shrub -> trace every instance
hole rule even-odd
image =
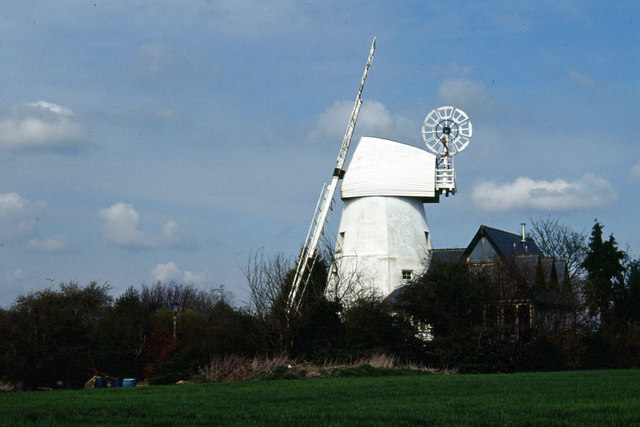
[[[9,392],[14,391],[14,387],[12,383],[8,382],[9,381],[0,380],[0,392]]]

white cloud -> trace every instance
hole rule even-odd
[[[147,236],[140,228],[140,221],[138,212],[130,205],[125,203],[120,202],[100,211],[100,217],[104,220],[103,231],[103,236],[106,242],[119,246],[133,248],[151,248],[157,246],[157,242],[153,239]]]
[[[174,262],[169,262],[165,264],[158,264],[151,270],[151,274],[154,280],[154,281],[167,282],[172,281],[190,283],[202,283],[205,279],[205,274],[199,274],[197,275],[187,271],[182,272]]]
[[[62,252],[66,251],[69,247],[69,240],[68,236],[64,235],[60,235],[55,238],[39,239],[33,238],[28,241],[26,245],[27,249],[33,252],[37,252],[52,253]]]
[[[574,70],[568,71],[568,75],[571,81],[575,84],[582,87],[590,88],[595,86],[595,80],[585,75]]]
[[[103,228],[103,235],[105,242],[118,246],[139,249],[151,249],[158,248],[162,246],[171,248],[192,249],[198,247],[198,242],[193,232],[182,227],[172,220],[167,221],[161,228],[162,237],[158,238],[149,236],[143,231],[140,221],[140,215],[132,205],[120,202],[100,211],[100,218],[104,221]]]
[[[0,119],[0,148],[10,150],[39,150],[44,149],[63,150],[76,149],[87,143],[87,137],[83,128],[76,120],[74,112],[65,107],[45,101],[39,101],[19,106],[13,107],[10,112]]]
[[[159,264],[152,269],[151,273],[155,281],[167,282],[173,280],[180,280],[182,275],[176,264],[173,262],[169,262],[165,264]]]
[[[39,215],[46,207],[46,202],[32,202],[21,197],[18,193],[12,192],[13,193],[0,194],[0,237],[6,239],[16,239],[32,237],[36,235],[38,230],[37,220]]]
[[[551,211],[585,209],[604,206],[617,198],[614,188],[609,182],[592,174],[586,174],[577,180],[570,183],[560,178],[553,181],[535,181],[527,177],[521,177],[510,183],[501,184],[494,181],[482,182],[474,186],[472,196],[474,203],[479,209],[487,211],[503,211],[529,209]]]
[[[188,249],[197,247],[198,243],[194,234],[189,230],[183,228],[173,221],[171,220],[162,225],[162,234],[166,242],[170,247],[183,248]]]
[[[392,114],[381,102],[375,101],[368,101],[363,103],[361,109],[357,122],[358,132],[362,134],[397,139],[399,135],[405,135],[408,129],[419,129],[411,120],[399,114]],[[319,115],[316,120],[316,128],[312,136],[328,136],[334,138],[341,138],[344,134],[354,105],[353,101],[343,100],[336,102],[328,109]]]

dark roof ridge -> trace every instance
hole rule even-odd
[[[481,225],[481,228],[486,229],[493,230],[504,234],[508,234],[512,236],[520,238],[522,237],[521,234],[511,232],[495,228],[496,227],[490,227],[485,225]],[[526,236],[525,235],[526,240],[530,240],[533,241],[533,238]]]

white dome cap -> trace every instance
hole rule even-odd
[[[362,137],[354,153],[347,170],[341,188],[341,199],[370,196],[387,196],[414,197],[426,199],[438,199],[435,190],[435,178],[436,156],[426,151],[416,147],[385,139],[369,137]]]

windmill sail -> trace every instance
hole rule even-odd
[[[343,168],[362,102],[361,97],[367,75],[374,55],[376,38],[374,37],[364,72],[352,111],[333,173],[331,182],[328,186],[324,187],[314,214],[307,237],[299,258],[295,275],[287,301],[287,315],[293,311],[298,312],[303,294],[310,279],[311,273],[315,263],[317,247],[325,226],[339,180],[343,178],[345,172]]]

